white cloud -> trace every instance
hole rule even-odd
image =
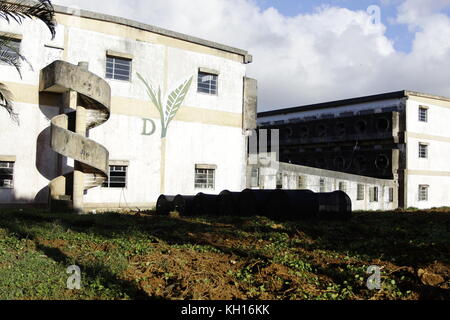
[[[289,17],[284,16],[274,9],[261,10],[253,0],[192,0],[188,1],[172,0],[115,0],[103,1],[81,0],[55,0],[55,4],[76,5],[84,9],[121,16],[248,50],[254,57],[254,63],[248,66],[248,75],[259,80],[260,112],[274,107],[279,108],[405,89],[450,96],[450,18],[438,11],[450,4],[450,0],[405,0],[399,8],[398,23],[407,24],[415,34],[412,52],[405,54],[395,50],[392,41],[385,36],[386,27],[382,25],[372,26],[367,12],[324,6],[312,13]]]

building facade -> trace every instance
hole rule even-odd
[[[48,84],[48,72],[58,73],[58,68],[74,70],[72,83],[84,74],[88,79],[98,79],[91,83],[80,83],[79,97],[88,99],[99,83],[104,93],[110,89],[110,95],[103,104],[106,111],[104,119],[87,131],[87,138],[81,142],[94,142],[106,148],[101,157],[108,155],[108,179],[99,187],[82,189],[85,209],[151,208],[160,194],[195,194],[199,192],[217,193],[225,189],[241,191],[246,185],[245,179],[247,152],[246,131],[256,128],[256,81],[246,77],[246,65],[253,59],[246,51],[120,18],[56,6],[57,35],[53,40],[46,27],[34,21],[27,21],[21,26],[12,23],[0,25],[1,33],[13,38],[22,55],[28,59],[30,66],[23,62],[22,77],[10,66],[0,65],[0,81],[12,91],[20,123],[13,122],[5,111],[0,110],[0,206],[22,204],[47,205],[50,194],[49,184],[57,178],[77,171],[81,163],[61,153],[54,142],[56,117],[77,110],[77,102],[72,106],[70,92],[78,91],[72,85]],[[148,91],[154,92],[160,105],[156,105]],[[55,68],[54,61],[64,62]],[[71,126],[69,117],[66,131]],[[89,73],[80,70],[88,68]]]
[[[260,113],[258,115],[258,124],[260,129],[280,129],[279,161],[283,163],[297,165],[302,168],[306,176],[322,176],[323,180],[337,175],[349,184],[358,177],[375,179],[367,184],[369,201],[376,205],[362,205],[366,198],[361,196],[361,186],[350,189],[348,193],[356,208],[369,209],[384,209],[384,205],[377,205],[384,196],[384,202],[393,203],[403,208],[414,207],[423,209],[435,207],[449,206],[448,188],[450,183],[450,166],[446,158],[450,153],[450,128],[445,124],[445,120],[450,114],[450,99],[411,91],[401,91],[383,94]],[[339,186],[330,182],[328,187],[339,191]],[[383,193],[383,185],[396,188]],[[300,176],[301,170],[293,170]],[[309,172],[316,168],[315,175]],[[341,187],[346,182],[342,180]]]

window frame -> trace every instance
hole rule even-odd
[[[18,44],[17,48],[17,53],[10,49],[5,47],[5,51],[6,50],[17,56],[19,64],[20,65],[22,61],[20,58],[22,43],[22,39],[18,37],[12,36],[14,37],[10,37],[7,35],[5,36],[0,36],[1,39],[4,39],[10,41],[11,43],[15,43]],[[0,66],[10,66],[9,64],[0,61]],[[11,47],[15,47],[13,46],[11,45]]]
[[[424,106],[419,106],[419,115],[418,113],[419,122],[428,123],[429,119],[429,112],[428,114],[429,108]]]
[[[111,54],[107,54],[106,56],[105,69],[105,78],[108,80],[118,81],[131,83],[132,81],[133,67],[133,59],[131,58],[126,57],[122,57],[115,55]],[[115,72],[116,68],[115,70],[116,62],[118,60],[129,61],[129,73],[128,77],[130,77],[126,80],[124,79],[120,79],[116,78],[117,74]],[[113,59],[112,62],[113,66],[112,67],[112,72],[110,77],[109,78],[108,67],[109,59]]]
[[[0,161],[0,175],[7,176],[11,175],[11,179],[0,179],[3,183],[4,184],[0,186],[0,189],[5,189],[9,190],[14,189],[14,182],[15,165],[15,161]],[[2,171],[5,170],[5,172],[9,170],[11,170],[11,173],[5,174],[1,174],[1,170]],[[11,183],[7,186],[6,184],[5,186],[5,181],[9,181]],[[9,165],[7,166],[3,166],[4,164]]]
[[[428,202],[429,200],[429,185],[419,185],[418,196],[418,201],[421,202]],[[425,193],[425,197],[423,197],[423,190]]]
[[[356,201],[364,201],[365,199],[366,186],[363,184],[357,184],[357,190]]]
[[[210,96],[218,96],[219,94],[219,74],[215,72],[200,69],[198,70],[197,83],[197,93],[198,93]],[[209,82],[211,82],[208,89],[208,92],[202,91],[201,90],[200,84],[204,82],[200,82],[201,78],[201,76],[212,76],[215,81],[215,92],[212,92],[212,81]]]
[[[370,202],[373,203],[378,203],[379,201],[379,191],[380,193],[379,187],[375,186],[370,188]]]
[[[195,189],[206,190],[214,190],[216,187],[216,174],[217,168],[214,166],[202,166],[196,165],[195,169],[194,180],[194,187]],[[206,174],[206,178],[200,178],[199,175],[202,174]],[[199,179],[206,179],[206,182],[199,182],[198,183]],[[211,178],[208,173],[212,173],[212,182],[208,180]],[[205,171],[203,173],[199,172],[201,171]]]
[[[325,178],[320,178],[319,181],[319,193],[326,193],[326,183]]]
[[[429,157],[429,144],[421,142],[419,142],[419,149],[418,151],[419,155],[419,159],[428,159]]]
[[[129,165],[127,164],[110,164],[108,167],[108,178],[102,186],[102,188],[109,189],[127,189],[128,187],[128,183]],[[125,172],[125,177],[124,175],[125,181],[125,186],[123,187],[111,186],[111,176],[112,170],[111,170],[113,167],[118,168],[116,167],[121,167],[125,168],[125,171],[113,171],[116,172]]]
[[[395,191],[393,187],[389,187],[388,194],[388,203],[393,203],[394,201],[395,194],[394,193]]]

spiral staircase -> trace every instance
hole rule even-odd
[[[40,77],[40,92],[51,92],[63,95],[63,105],[60,109],[60,114],[51,119],[51,147],[58,155],[58,172],[60,176],[50,182],[49,187],[50,191],[49,204],[52,211],[67,210],[83,213],[83,197],[86,190],[100,186],[108,179],[109,153],[104,146],[86,137],[88,130],[104,124],[110,118],[111,89],[108,82],[88,71],[88,64],[82,62],[78,66],[62,61],[56,61],[42,69]],[[74,171],[63,174],[63,165],[65,158],[74,159]]]

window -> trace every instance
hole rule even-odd
[[[428,122],[428,108],[422,106],[420,107],[419,108],[419,121],[422,122]]]
[[[427,185],[420,185],[419,188],[419,201],[428,201],[428,194],[429,186]]]
[[[347,193],[347,184],[344,182],[339,182],[339,191],[341,191]]]
[[[395,202],[394,201],[394,188],[389,188],[389,203]]]
[[[298,189],[303,190],[307,188],[306,177],[302,176],[299,176],[298,179]]]
[[[215,166],[207,166],[197,165],[195,171],[195,188],[200,189],[215,189],[215,170],[216,172]]]
[[[14,162],[0,161],[0,188],[12,189],[13,187],[14,164]]]
[[[254,188],[258,188],[259,186],[259,168],[252,168],[251,171],[251,187]]]
[[[111,165],[109,168],[109,177],[108,181],[104,183],[103,187],[108,188],[126,188],[127,186],[127,174],[128,168],[127,166]]]
[[[379,196],[379,189],[378,187],[374,187],[370,189],[370,202],[378,202]]]
[[[131,77],[131,64],[132,60],[130,59],[111,56],[107,56],[106,69],[106,78],[109,79],[128,81],[130,81]]]
[[[276,180],[276,189],[282,189],[283,187],[283,174],[281,173],[277,173]]]
[[[0,50],[5,52],[4,54],[5,58],[6,56],[11,57],[16,57],[20,56],[18,54],[20,51],[21,40],[19,39],[10,38],[4,37],[0,37],[0,42],[7,41],[7,46],[3,45],[0,45]],[[0,64],[7,64],[4,62],[0,62]]]
[[[427,159],[428,157],[428,145],[426,144],[420,143],[419,146],[419,158],[422,158]]]
[[[198,77],[198,92],[213,95],[217,95],[218,81],[218,75],[216,74],[208,73],[200,71],[199,70]]]
[[[322,193],[326,192],[325,183],[325,178],[324,180],[323,178],[319,180],[319,192]]]
[[[365,200],[365,186],[362,184],[358,184],[357,187],[357,201],[361,201]]]

